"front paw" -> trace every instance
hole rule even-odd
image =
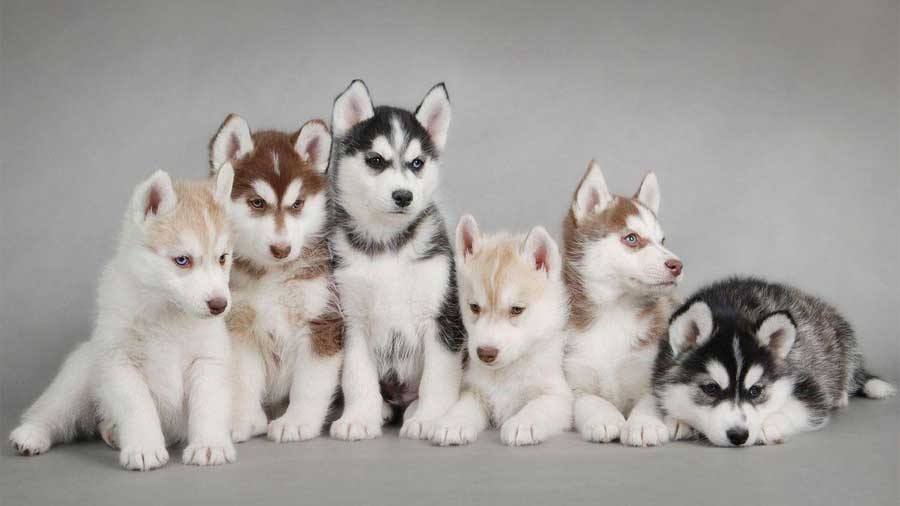
[[[121,464],[125,469],[139,471],[147,471],[164,466],[169,461],[169,455],[165,447],[160,446],[156,447],[126,446],[120,452],[119,460]]]
[[[622,428],[626,422],[625,418],[618,411],[613,414],[604,414],[596,416],[581,425],[580,432],[584,440],[597,443],[609,443],[619,438]]]
[[[28,456],[35,456],[44,453],[50,449],[52,442],[49,432],[39,426],[27,423],[18,427],[10,433],[9,440],[11,445],[19,455]]]
[[[779,414],[775,414],[770,416],[763,421],[760,432],[760,442],[765,445],[771,445],[784,443],[788,431],[789,423],[785,417]]]
[[[261,413],[256,416],[249,418],[243,418],[235,419],[232,423],[231,438],[233,443],[240,443],[248,440],[256,436],[267,433],[268,420],[264,414]]]
[[[694,437],[696,435],[696,431],[690,426],[683,422],[668,416],[664,421],[668,430],[670,441],[675,441],[687,439]]]
[[[183,452],[183,461],[184,465],[213,466],[235,462],[236,458],[236,451],[232,443],[227,441],[210,444],[196,443],[188,445]]]
[[[428,439],[432,425],[432,421],[415,416],[405,421],[401,427],[399,435],[401,438],[412,439]]]
[[[330,428],[330,434],[332,438],[348,441],[353,441],[373,439],[381,436],[382,431],[380,414],[376,419],[368,419],[361,417],[345,415],[333,422]]]
[[[620,437],[622,444],[629,446],[640,447],[648,447],[662,445],[669,441],[669,429],[663,421],[655,417],[647,416],[638,416],[629,419],[624,426]]]
[[[430,441],[434,444],[440,446],[456,446],[470,444],[476,440],[478,431],[473,427],[466,425],[456,423],[451,420],[446,422],[440,422],[433,424],[429,437]]]
[[[289,442],[303,441],[315,438],[321,433],[322,422],[308,421],[301,419],[292,419],[285,415],[269,423],[267,434],[269,440],[280,443]]]
[[[506,421],[501,427],[500,433],[502,442],[507,445],[512,446],[523,446],[539,444],[548,438],[546,428],[541,424],[526,419],[514,417]]]
[[[99,423],[98,428],[99,433],[103,441],[112,449],[119,450],[118,441],[118,435],[117,426],[112,421],[104,420]]]

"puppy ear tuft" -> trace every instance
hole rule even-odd
[[[294,148],[304,161],[312,165],[315,170],[320,173],[325,173],[327,169],[329,161],[332,139],[327,127],[323,121],[319,120],[312,120],[305,123],[295,135]]]
[[[607,208],[613,202],[613,196],[609,191],[603,173],[595,161],[591,160],[588,165],[586,172],[581,181],[576,192],[572,205],[572,210],[577,224],[581,223],[584,219],[594,214],[598,214]]]
[[[250,127],[243,118],[235,114],[229,114],[224,121],[216,134],[210,142],[209,151],[210,167],[211,173],[215,174],[225,162],[236,160],[251,152],[254,148]]]
[[[536,226],[530,232],[526,238],[523,247],[523,252],[532,263],[533,267],[537,270],[543,270],[549,275],[554,275],[560,272],[561,266],[561,258],[557,244],[543,226]]]
[[[676,312],[670,322],[668,335],[671,348],[675,357],[686,351],[702,345],[711,337],[713,329],[713,317],[710,307],[701,300],[695,300],[691,305]]]
[[[170,177],[165,171],[159,170],[137,185],[133,193],[131,203],[131,212],[134,222],[141,224],[149,220],[165,215],[174,210],[177,203],[177,197]]]
[[[648,172],[644,177],[639,188],[634,197],[641,203],[651,210],[655,215],[658,214],[660,203],[660,191],[657,177],[654,172]]]
[[[431,88],[415,111],[416,118],[425,129],[437,147],[439,151],[443,151],[446,143],[451,117],[451,108],[448,94],[444,83],[440,83]]]
[[[332,121],[332,132],[336,138],[342,137],[357,124],[374,116],[374,109],[369,91],[363,81],[358,79],[351,82],[347,89],[336,98],[333,106]]]
[[[481,234],[477,223],[475,219],[472,215],[466,214],[461,217],[456,230],[456,250],[458,257],[464,261],[471,256],[477,251],[479,243],[481,239]]]
[[[785,359],[795,342],[797,331],[795,323],[789,312],[785,311],[779,311],[770,314],[762,318],[757,324],[756,338],[761,346],[769,348],[775,355],[778,359]]]
[[[231,196],[234,178],[234,170],[231,162],[225,162],[219,169],[216,174],[214,194],[214,200],[227,210],[231,203]]]

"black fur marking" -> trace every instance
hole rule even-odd
[[[365,152],[371,150],[373,141],[380,136],[390,138],[393,131],[393,122],[397,120],[402,130],[406,132],[410,140],[415,139],[419,141],[423,152],[433,159],[438,159],[440,154],[436,146],[427,132],[411,112],[403,109],[387,106],[379,106],[374,108],[374,116],[353,126],[342,138],[334,140],[339,157],[352,156],[359,152]]]

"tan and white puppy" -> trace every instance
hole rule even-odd
[[[69,441],[79,435],[100,434],[111,446],[120,448],[120,463],[127,469],[146,471],[162,466],[169,460],[167,445],[187,440],[183,456],[184,464],[213,465],[235,461],[236,454],[228,431],[230,416],[229,342],[223,316],[230,306],[229,280],[232,244],[227,212],[233,177],[231,168],[224,169],[213,183],[173,182],[160,170],[136,187],[123,224],[117,252],[104,271],[98,288],[98,315],[93,336],[70,355],[49,387],[22,416],[22,424],[11,433],[10,441],[20,455],[35,455],[48,451],[53,443]]]
[[[570,336],[565,359],[565,373],[575,395],[574,419],[576,428],[587,441],[608,442],[619,438],[626,445],[649,446],[663,443],[669,440],[669,429],[656,415],[649,395],[651,371],[659,339],[665,335],[668,319],[677,304],[671,293],[682,277],[682,263],[664,244],[664,234],[657,218],[661,193],[654,173],[646,174],[634,198],[612,195],[599,168],[592,160],[577,190],[564,225],[564,277],[571,300]]]
[[[232,220],[235,231],[235,263],[231,286],[236,306],[227,321],[232,337],[235,363],[233,440],[239,442],[267,432],[269,439],[279,442],[307,440],[320,434],[338,385],[341,362],[341,322],[331,272],[331,259],[325,239],[327,169],[332,138],[324,123],[317,120],[309,121],[294,133],[263,131],[252,133],[246,121],[236,115],[229,115],[210,144],[210,165],[213,172],[234,166],[235,181],[232,193]],[[279,413],[287,406],[282,415],[269,423],[267,413]]]
[[[562,261],[557,245],[542,226],[535,227],[526,237],[503,234],[482,237],[474,217],[466,215],[458,223],[456,245],[463,319],[468,333],[468,356],[460,399],[434,427],[430,438],[433,443],[444,446],[466,444],[475,440],[478,433],[490,425],[499,427],[503,443],[513,446],[538,444],[553,435],[569,429],[572,422],[572,394],[561,369],[567,317],[567,294],[562,278]]]

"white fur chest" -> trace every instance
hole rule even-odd
[[[587,393],[600,396],[614,404],[619,410],[626,414],[649,387],[650,375],[657,348],[653,343],[641,343],[640,338],[644,332],[645,324],[639,316],[639,310],[631,307],[613,306],[606,309],[594,324],[584,331],[573,331],[569,339],[564,363],[567,379],[576,393]]]

